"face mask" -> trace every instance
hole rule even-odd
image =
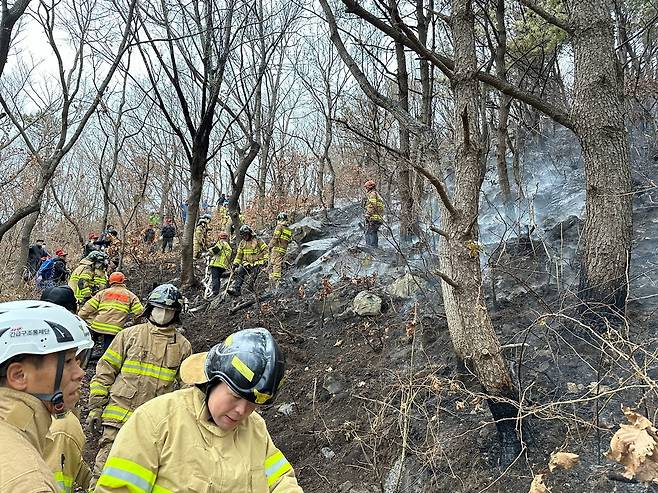
[[[153,307],[149,318],[153,322],[159,325],[163,326],[169,324],[173,319],[175,315],[176,311],[172,309],[168,309],[160,307]]]

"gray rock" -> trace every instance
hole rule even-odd
[[[368,291],[360,291],[354,299],[352,306],[355,313],[360,316],[376,316],[381,314],[382,299],[378,296]]]
[[[325,380],[323,387],[326,390],[333,396],[337,395],[343,391],[345,387],[343,383],[331,375],[328,375]]]
[[[404,275],[385,288],[386,293],[395,298],[406,298],[415,297],[420,294],[421,295],[426,294],[430,287],[428,281],[419,276],[415,276],[409,272]]]
[[[300,253],[298,255],[295,261],[298,267],[303,267],[308,266],[320,258],[324,254],[341,241],[337,238],[328,238],[326,239],[316,240],[305,243],[301,245]]]
[[[430,473],[414,459],[407,456],[404,460],[398,459],[393,466],[386,477],[384,483],[384,493],[430,493],[431,489]]]
[[[321,450],[322,455],[328,460],[330,460],[335,457],[335,452],[328,447],[323,447]]]
[[[290,226],[293,231],[293,239],[300,244],[309,242],[321,238],[324,232],[322,223],[310,217],[306,217]]]
[[[294,407],[295,403],[293,402],[291,403],[284,403],[280,405],[277,409],[278,410],[276,411],[285,416],[289,416],[293,414],[294,412]]]
[[[349,299],[342,298],[339,293],[330,293],[329,295],[322,297],[313,299],[310,303],[310,307],[313,312],[318,315],[322,315],[326,318],[331,317],[335,318],[345,311],[349,304],[350,304]]]
[[[352,491],[353,486],[351,482],[350,481],[346,481],[340,485],[338,491],[341,493],[348,493]]]

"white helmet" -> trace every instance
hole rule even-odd
[[[52,402],[56,410],[63,409],[63,398],[60,388],[64,362],[64,352],[76,348],[76,356],[83,362],[87,361],[94,344],[87,326],[84,321],[61,306],[46,301],[26,300],[4,303],[0,303],[0,366],[15,356],[26,355],[42,355],[61,353],[58,365],[53,394],[33,394],[40,399]]]

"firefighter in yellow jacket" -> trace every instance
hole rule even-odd
[[[44,458],[54,473],[55,478],[63,493],[72,493],[74,483],[87,491],[91,477],[91,471],[81,455],[86,442],[86,438],[76,412],[71,410],[62,418],[53,417],[49,432],[52,444],[45,452]],[[75,315],[77,304],[72,290],[67,286],[57,286],[44,290],[40,299],[62,306]]]
[[[253,411],[260,405],[269,404],[274,400],[285,371],[284,355],[268,330],[257,328],[236,332],[206,353],[195,354],[184,362],[181,368],[181,377],[186,383],[196,385],[153,400],[138,409],[119,434],[97,486],[96,493],[152,491],[176,493],[203,491],[218,493],[304,493],[296,480],[292,466],[272,441],[263,418]]]
[[[108,257],[106,253],[98,251],[92,251],[88,256],[81,260],[80,264],[72,273],[68,283],[73,292],[80,307],[95,294],[106,287],[107,280],[106,271],[108,263]]]
[[[43,457],[53,444],[48,436],[53,416],[63,417],[79,398],[85,363],[93,345],[87,326],[82,320],[62,307],[43,301],[25,300],[0,304],[0,491],[15,493],[59,493],[60,489],[56,482],[53,472]]]
[[[148,321],[119,332],[97,364],[96,373],[90,384],[89,412],[87,423],[91,430],[98,433],[102,429],[91,485],[93,487],[101,472],[106,459],[119,430],[138,407],[155,397],[172,391],[177,380],[180,363],[191,354],[191,344],[175,329],[180,322],[179,315],[182,309],[182,297],[178,289],[172,284],[164,284],[155,288],[149,296],[143,316]]]
[[[289,228],[288,215],[284,212],[280,212],[277,216],[277,224],[269,244],[270,254],[269,268],[270,272],[269,277],[271,286],[276,289],[280,283],[283,265],[288,246],[292,239],[293,231]]]
[[[219,294],[221,281],[221,276],[229,267],[232,254],[232,248],[228,242],[229,234],[222,230],[219,234],[219,241],[207,251],[212,255],[209,265],[212,277],[212,294],[215,295]]]
[[[374,247],[378,247],[378,231],[383,223],[384,209],[384,202],[382,198],[376,190],[376,183],[372,180],[367,180],[364,185],[366,196],[364,201],[365,217],[365,233],[366,245]]]
[[[109,278],[110,287],[99,292],[89,299],[79,311],[79,316],[89,323],[92,331],[102,337],[102,353],[106,350],[115,336],[124,329],[131,316],[135,317],[142,313],[144,309],[138,297],[127,288],[125,275],[118,271],[111,274]]]
[[[255,236],[250,226],[245,224],[240,227],[240,232],[241,241],[237,249],[236,255],[233,262],[233,267],[235,270],[235,279],[227,291],[231,296],[239,296],[246,276],[248,275],[252,278],[250,282],[252,289],[260,269],[267,263],[269,257],[267,245],[259,238]]]
[[[198,221],[194,231],[193,242],[193,255],[194,259],[200,258],[202,252],[204,252],[207,250],[208,238],[208,233],[210,230],[209,225],[211,217],[205,213]]]

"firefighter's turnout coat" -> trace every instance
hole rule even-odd
[[[125,326],[131,316],[135,317],[142,313],[143,307],[139,299],[136,295],[126,288],[125,284],[117,283],[110,287],[99,292],[86,302],[84,306],[79,311],[78,315],[88,323],[93,331],[104,334],[115,335],[124,329]]]
[[[191,387],[152,400],[138,409],[120,431],[115,442],[95,491],[97,493],[151,491],[165,493],[189,493],[198,492],[231,493],[303,493],[297,482],[291,465],[273,443],[262,417],[254,412],[234,430],[225,432],[213,423],[205,402],[205,395],[199,388]]]
[[[191,345],[185,337],[176,331],[175,324],[164,327],[158,327],[149,321],[120,331],[97,364],[96,373],[90,384],[89,413],[100,414],[104,426],[121,427],[138,407],[153,398],[172,391],[177,380],[179,368],[183,360],[191,354]]]

